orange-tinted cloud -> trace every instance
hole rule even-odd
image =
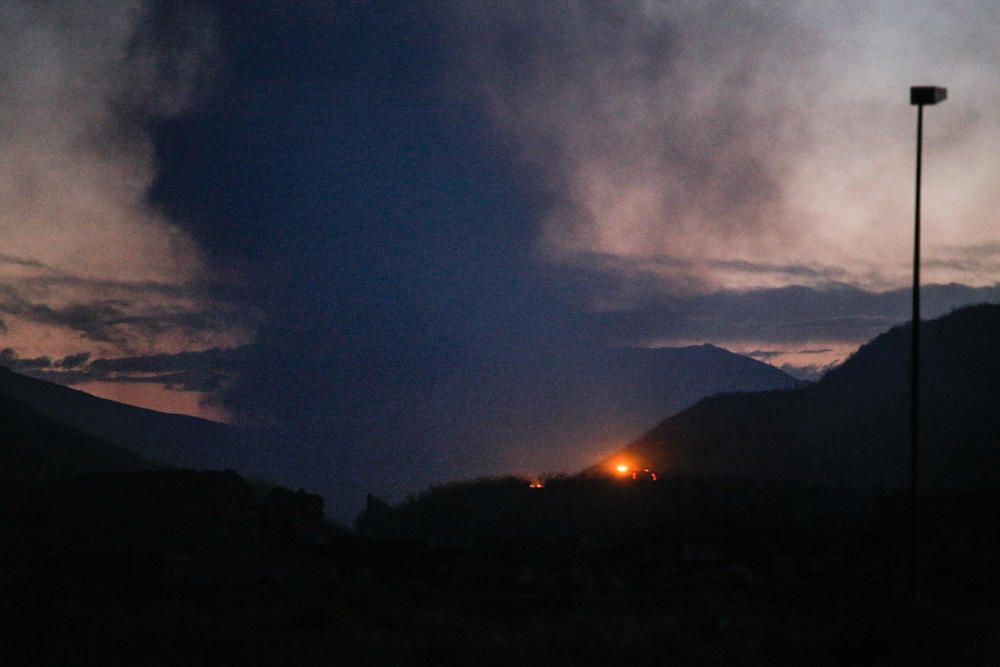
[[[156,173],[152,141],[146,130],[151,119],[178,114],[189,106],[211,70],[214,49],[211,26],[202,16],[188,14],[171,18],[168,42],[157,29],[162,19],[147,3],[112,0],[72,0],[52,4],[13,0],[0,15],[0,33],[4,43],[3,95],[0,102],[0,236],[4,242],[0,261],[0,346],[12,348],[22,357],[64,357],[75,354],[110,357],[236,346],[251,340],[257,316],[213,295],[214,270],[190,235],[148,204],[147,195]]]

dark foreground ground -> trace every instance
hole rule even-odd
[[[893,497],[719,482],[686,482],[633,486],[597,481],[529,490],[516,479],[438,490],[397,509],[376,504],[358,520],[365,537],[324,526],[309,494],[255,492],[234,475],[176,472],[167,482],[150,472],[123,491],[122,477],[107,477],[51,492],[5,515],[0,584],[0,657],[4,665],[432,664],[437,665],[586,664],[753,665],[984,665],[1000,663],[1000,494],[984,493],[928,497],[924,569],[925,605],[914,609],[905,601],[905,505]]]

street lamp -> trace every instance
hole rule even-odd
[[[910,592],[913,603],[919,604],[921,599],[920,562],[919,467],[919,335],[920,313],[920,242],[922,142],[923,106],[936,104],[947,99],[947,89],[931,86],[915,86],[910,88],[910,104],[917,106],[916,171],[914,245],[912,300],[911,383],[911,406],[910,419],[911,441],[911,525]]]

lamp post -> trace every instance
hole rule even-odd
[[[931,86],[915,86],[910,88],[910,103],[917,107],[916,164],[914,247],[913,266],[911,344],[911,404],[910,415],[911,455],[910,468],[911,536],[909,584],[911,599],[914,604],[921,603],[920,550],[919,463],[919,369],[920,282],[920,242],[922,143],[923,113],[924,106],[937,104],[947,99],[947,89]]]

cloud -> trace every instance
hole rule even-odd
[[[47,368],[52,365],[52,361],[49,357],[25,358],[19,357],[13,348],[5,348],[0,351],[0,365],[16,370],[26,370],[43,368]]]
[[[86,352],[69,355],[54,363],[55,367],[65,369],[76,368],[86,364],[90,357],[90,353]]]
[[[0,264],[5,264],[17,266],[37,268],[47,268],[42,263],[34,260],[16,257],[0,254]]]
[[[842,285],[819,288],[793,287],[765,290],[729,291],[681,296],[650,292],[634,297],[625,309],[609,309],[594,314],[598,335],[619,345],[674,346],[709,342],[781,367],[800,368],[799,377],[821,372],[830,364],[843,360],[860,345],[892,326],[910,320],[910,289],[900,289],[877,292]],[[1000,284],[978,288],[958,285],[927,285],[922,289],[923,317],[934,318],[969,303],[1000,302]]]
[[[80,376],[88,360],[237,346],[252,340],[260,314],[222,295],[226,291],[215,270],[190,235],[149,204],[146,195],[156,175],[154,148],[148,129],[153,121],[185,113],[209,83],[218,62],[211,18],[191,3],[103,0],[69,0],[55,4],[11,0],[0,14],[0,33],[5,45],[0,77],[5,92],[0,101],[0,232],[5,244],[0,260],[0,311],[4,344],[25,357],[16,361],[62,358],[52,366],[33,365],[67,381]]]
[[[212,348],[204,351],[149,355],[145,356],[94,360],[90,365],[91,370],[104,374],[127,372],[160,373],[182,371],[193,369],[234,369],[247,360],[249,352],[248,348],[234,348],[224,349]]]
[[[47,357],[23,358],[12,348],[0,349],[0,364],[39,379],[66,385],[83,385],[92,383],[113,384],[145,384],[160,385],[171,391],[197,392],[203,395],[201,401],[208,403],[218,402],[250,354],[249,347],[223,349],[215,348],[201,351],[128,357],[90,359],[90,353],[84,352],[67,356],[55,361]]]
[[[572,279],[563,276],[562,289],[574,299],[593,308],[594,337],[622,346],[670,347],[709,343],[764,361],[802,379],[816,379],[832,366],[844,360],[862,344],[895,325],[911,319],[911,292],[909,288],[875,291],[848,285],[829,285],[821,287],[791,286],[777,289],[725,290],[702,294],[673,295],[661,289],[657,281],[620,281],[606,308],[593,307],[614,282],[597,275],[574,275]],[[922,316],[926,319],[938,317],[956,308],[973,303],[1000,303],[1000,283],[983,288],[960,285],[925,285],[922,289]]]
[[[780,351],[774,350],[757,350],[754,350],[743,352],[744,355],[762,360],[767,360],[784,354]]]
[[[82,337],[101,342],[126,342],[113,336],[111,328],[106,323],[121,317],[122,312],[111,303],[73,304],[60,308],[54,308],[46,304],[33,304],[15,297],[10,298],[0,305],[0,311],[16,319],[28,321],[44,325],[51,325],[68,328],[80,332]]]
[[[539,249],[549,263],[640,280],[653,275],[657,289],[676,295],[840,283],[878,292],[900,287],[908,280],[912,216],[912,108],[908,106],[907,86],[928,81],[951,86],[951,100],[928,112],[925,167],[926,278],[987,287],[1000,279],[1000,214],[994,187],[1000,171],[1000,38],[983,27],[1000,21],[1000,8],[988,2],[938,3],[916,7],[901,0],[858,3],[566,0],[542,3],[454,3],[449,7],[464,49],[457,80],[470,82],[469,93],[480,100],[522,165],[536,175],[548,195],[548,212],[539,223]],[[603,294],[601,306],[613,301],[613,294]]]
[[[838,363],[797,365],[786,363],[780,366],[781,370],[790,375],[799,379],[810,381],[814,382],[820,380],[824,374],[838,365]]]
[[[789,140],[782,116],[771,116],[766,124],[754,101],[758,95],[786,99],[792,94],[776,79],[796,67],[809,48],[809,32],[791,25],[784,10],[774,5],[760,11],[735,5],[679,3],[562,2],[468,8],[463,16],[471,65],[481,78],[480,92],[498,125],[516,139],[522,157],[545,176],[555,199],[550,215],[543,221],[542,244],[550,260],[571,261],[579,255],[607,255],[628,260],[675,256],[696,264],[702,261],[754,262],[758,257],[711,250],[723,237],[753,244],[758,229],[782,224],[780,181],[782,145]],[[683,282],[706,279],[699,266],[677,268]],[[779,39],[768,40],[773,23],[790,27]]]
[[[0,190],[5,204],[0,220],[7,253],[28,267],[47,266],[93,278],[182,282],[198,279],[205,269],[201,253],[190,238],[146,204],[144,196],[155,175],[152,144],[144,128],[151,118],[180,113],[193,93],[185,80],[208,55],[204,31],[193,27],[184,34],[186,43],[173,51],[159,48],[150,24],[155,14],[143,3],[108,0],[72,0],[53,5],[15,0],[6,7],[0,25],[5,44],[4,85],[6,92],[0,104]]]

